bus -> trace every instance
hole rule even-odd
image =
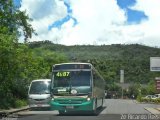
[[[105,82],[103,78],[99,73],[93,66],[92,64],[88,63],[63,63],[61,64],[55,64],[52,69],[51,89],[51,100],[50,102],[51,110],[58,110],[59,114],[63,114],[67,112],[74,111],[86,111],[90,113],[97,114],[97,108],[102,107],[103,105],[105,94],[104,96],[105,86]]]

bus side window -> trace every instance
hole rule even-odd
[[[98,77],[96,73],[97,72],[93,72],[94,85],[95,86],[97,86],[99,83],[98,84],[99,80],[98,82]]]
[[[96,74],[93,70],[93,84],[95,87],[96,83]]]

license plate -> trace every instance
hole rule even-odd
[[[38,107],[42,107],[42,105],[41,104],[37,104]]]
[[[66,106],[67,109],[74,109],[74,106]]]

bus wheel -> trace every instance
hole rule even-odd
[[[63,110],[59,110],[59,114],[62,115],[66,114],[65,113],[65,111]]]
[[[100,107],[101,108],[103,108],[104,100],[102,97],[102,103]]]
[[[93,115],[98,115],[97,106],[97,100],[95,103],[95,109],[92,111]]]
[[[98,115],[97,108],[93,111],[93,115],[96,115],[94,116]]]

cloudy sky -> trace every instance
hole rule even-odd
[[[149,46],[160,46],[160,30],[159,32],[160,24],[160,0],[14,0],[16,5],[21,5],[20,10],[26,10],[28,15],[34,20],[31,23],[34,28],[38,34],[38,36],[34,36],[29,41],[37,41],[48,40],[52,41],[56,43],[67,45],[82,45],[87,44],[96,45],[107,44],[105,45],[116,44],[133,44],[137,43]]]

